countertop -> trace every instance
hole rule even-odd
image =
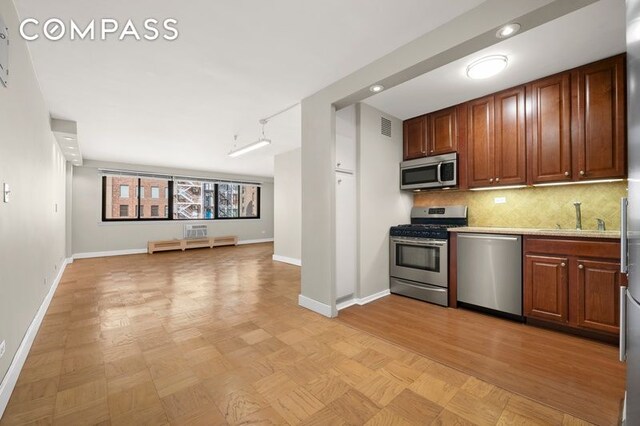
[[[449,232],[466,233],[479,233],[502,234],[518,235],[543,236],[577,238],[592,238],[615,239],[620,239],[620,231],[575,230],[573,229],[545,229],[523,228],[480,227],[457,227],[448,229]]]

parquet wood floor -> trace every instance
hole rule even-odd
[[[452,425],[538,424],[585,425],[585,421],[507,391],[336,320],[328,319],[296,306],[300,279],[299,268],[271,261],[272,244],[258,245],[81,260],[69,265],[48,311],[0,424],[111,425],[270,425]]]

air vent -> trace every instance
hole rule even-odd
[[[381,134],[388,137],[391,137],[391,122],[388,118],[381,117]]]
[[[184,239],[203,238],[207,238],[207,225],[185,225],[184,230]]]

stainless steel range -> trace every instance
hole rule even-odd
[[[390,229],[390,293],[399,294],[448,307],[448,245],[449,235],[447,228],[467,225],[467,206],[449,206],[447,207],[413,207],[411,215],[411,224],[395,226]]]

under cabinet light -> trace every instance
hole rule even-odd
[[[535,184],[532,186],[536,187],[562,186],[570,185],[581,184],[589,184],[608,183],[621,182],[625,179],[606,179],[604,180],[590,180],[582,181],[560,182],[547,183]]]
[[[472,188],[469,190],[474,191],[481,191],[498,190],[519,189],[528,187],[525,185],[512,185],[510,186],[500,186],[492,187],[476,188]]]

